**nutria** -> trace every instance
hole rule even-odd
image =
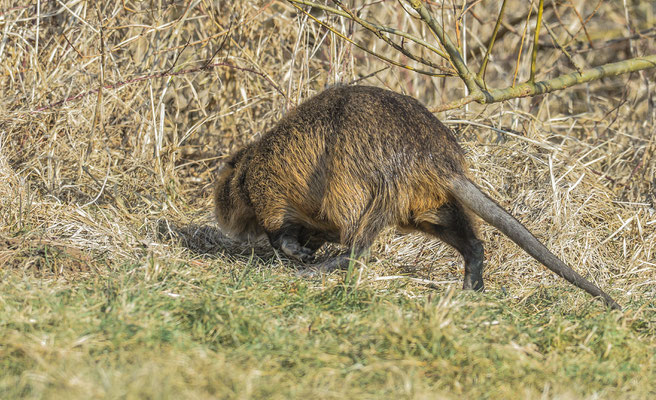
[[[380,232],[387,227],[397,227],[404,231],[420,231],[439,238],[456,249],[464,259],[464,289],[483,290],[483,245],[476,235],[470,212],[476,214],[508,236],[523,249],[555,273],[616,309],[621,308],[612,298],[559,260],[518,221],[481,191],[467,176],[463,151],[448,128],[415,99],[385,89],[363,86],[337,86],[328,89],[304,102],[284,116],[279,123],[259,139],[233,154],[219,172],[214,195],[216,216],[222,230],[241,239],[265,234],[274,248],[303,263],[312,263],[315,251],[325,242],[341,243],[349,249],[346,253],[320,264],[307,267],[312,271],[328,271],[348,265],[351,257],[362,257]]]

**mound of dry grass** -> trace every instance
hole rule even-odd
[[[157,7],[144,3],[127,4],[71,2],[66,8],[54,2],[24,6],[3,3],[6,34],[2,45],[1,152],[2,236],[63,242],[75,249],[120,259],[139,259],[149,252],[180,258],[195,256],[177,242],[162,242],[162,228],[187,242],[208,241],[188,246],[216,251],[222,241],[183,227],[211,225],[210,196],[213,174],[222,156],[256,137],[288,108],[335,80],[349,81],[379,68],[380,62],[352,49],[282,1],[244,2],[189,5],[179,1]],[[640,76],[635,75],[537,98],[447,114],[469,153],[474,177],[559,254],[602,286],[613,287],[627,295],[655,283],[654,252],[656,217],[654,213],[654,112]],[[457,260],[441,244],[418,237],[400,239],[389,236],[379,244],[379,258],[386,263],[388,256],[440,281],[444,264],[450,264],[449,277],[458,277]],[[522,286],[530,283],[521,277],[553,278],[512,244],[484,226],[491,281]],[[363,81],[407,92],[431,104],[460,89],[457,81],[441,81],[391,68]],[[372,12],[384,23],[394,23],[411,31],[418,29],[413,21],[389,3]],[[488,79],[503,79],[502,68],[512,65],[512,57],[496,57]],[[497,53],[514,48],[520,38],[509,34],[502,38]],[[486,37],[489,25],[473,24],[469,35]],[[578,58],[597,63],[597,51],[579,54]],[[641,4],[634,11],[641,24],[647,13]],[[365,34],[355,34],[364,44],[377,45]],[[590,30],[604,23],[604,16],[591,21]]]
[[[376,61],[352,50],[292,11],[284,2],[186,5],[182,2],[151,9],[150,5],[73,4],[66,8],[49,1],[40,7],[5,7],[4,19],[13,35],[7,35],[3,46],[2,147],[0,166],[2,170],[3,235],[62,241],[72,248],[122,259],[139,259],[149,250],[165,256],[188,257],[184,248],[162,244],[158,233],[163,227],[211,224],[209,200],[213,173],[219,159],[266,129],[285,109],[318,90],[327,82],[357,76],[355,70],[375,70]],[[597,87],[593,96],[581,88],[544,97],[540,102],[524,101],[446,116],[458,120],[463,144],[469,152],[474,177],[546,242],[550,248],[604,287],[614,287],[628,295],[640,287],[651,287],[655,281],[654,254],[656,218],[654,214],[653,109],[643,107],[647,102],[641,80],[622,78]],[[491,281],[523,286],[526,276],[553,278],[513,245],[485,227]],[[395,257],[439,281],[445,252],[442,245],[417,237],[381,241],[380,258]],[[407,91],[429,102],[434,99],[434,85],[423,85],[426,79],[395,70],[376,75],[367,82]],[[195,241],[196,232],[184,231],[185,241]],[[531,102],[531,114],[514,111]],[[450,276],[457,277],[457,261],[452,259]],[[191,247],[217,248],[216,243]],[[481,126],[498,128],[497,133]]]

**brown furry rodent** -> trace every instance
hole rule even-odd
[[[508,236],[528,253],[560,276],[616,309],[621,308],[612,298],[559,260],[520,223],[481,191],[468,179],[462,150],[449,129],[415,99],[380,88],[361,86],[337,86],[324,91],[289,112],[277,125],[258,140],[233,154],[220,171],[215,190],[215,211],[220,228],[238,238],[267,235],[272,246],[292,258],[305,263],[311,262],[315,251],[326,241],[341,243],[350,249],[347,253],[310,268],[315,271],[327,271],[348,265],[349,256],[362,257],[383,228],[394,226],[406,231],[421,231],[439,238],[456,249],[464,258],[464,289],[483,290],[483,245],[477,237],[469,212],[473,212]]]

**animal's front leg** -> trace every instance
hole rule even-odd
[[[314,259],[314,251],[311,249],[304,246],[299,243],[298,234],[300,227],[289,226],[274,232],[267,232],[268,237],[272,246],[273,247],[282,251],[286,256],[303,263],[311,263]]]

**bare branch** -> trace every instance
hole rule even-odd
[[[176,71],[166,71],[135,77],[131,79],[110,84],[105,84],[101,87],[81,92],[75,95],[67,97],[61,100],[39,107],[34,110],[27,112],[20,112],[17,114],[33,114],[59,107],[67,103],[79,100],[93,94],[97,94],[102,89],[114,89],[133,84],[147,80],[157,79],[167,77],[179,76],[213,69],[219,67],[223,67],[251,73],[259,76],[264,79],[283,97],[289,101],[284,92],[280,89],[276,83],[263,73],[250,68],[240,67],[224,62],[217,62],[208,65],[205,63],[199,67]]]
[[[591,37],[590,36],[587,30],[587,28],[586,24],[589,20],[589,17],[585,22],[583,19],[581,15],[574,4],[573,4],[572,0],[569,0],[572,9],[578,18],[581,24],[581,28],[583,29],[588,41],[591,47],[592,46],[593,46]],[[600,1],[595,9],[595,13],[601,3],[601,1]]]
[[[448,60],[448,55],[436,47],[422,39],[409,33],[399,30],[395,28],[382,25],[369,21],[364,21],[368,24],[380,31],[396,35],[407,39],[437,54],[441,57]],[[315,8],[337,15],[351,19],[350,15],[343,11],[326,5],[320,4],[307,0],[287,0],[288,2],[305,5]]]
[[[544,4],[544,0],[539,0],[538,13],[536,19],[536,26],[535,30],[533,46],[532,51],[531,66],[530,73],[529,82],[534,82],[535,78],[536,63],[538,46],[539,40],[539,35],[542,21]]]
[[[551,37],[556,47],[560,49],[560,50],[567,58],[575,69],[580,73],[581,71],[581,67],[576,62],[566,49],[561,45],[552,29],[551,29],[547,23],[545,23],[545,27],[547,31]]]
[[[475,94],[484,95],[482,91],[484,85],[481,80],[474,75],[466,65],[457,47],[443,29],[437,22],[423,5],[420,0],[406,0],[419,15],[421,18],[431,29],[437,36],[449,55],[450,59],[461,78],[465,83],[471,94]]]
[[[484,104],[494,103],[516,98],[527,97],[544,94],[564,89],[579,84],[632,72],[654,68],[656,68],[656,55],[650,55],[606,64],[588,69],[581,72],[575,72],[547,80],[535,82],[528,82],[515,86],[511,86],[504,89],[496,89],[489,91],[486,95],[480,94],[477,95],[473,94],[469,96],[433,109],[435,112],[458,108],[474,101]]]
[[[447,74],[456,75],[453,71],[446,68],[440,65],[435,64],[429,60],[411,53],[402,46],[397,44],[384,34],[371,23],[358,17],[338,0],[333,0],[347,15],[351,19],[365,28],[374,34],[389,45],[409,58],[424,65],[440,70]]]
[[[478,74],[478,78],[482,80],[485,72],[490,54],[503,19],[503,15],[504,13],[507,0],[503,0],[502,6],[501,7],[499,13],[492,36],[489,43],[484,59],[480,67]]]
[[[433,76],[450,76],[443,73],[437,73],[430,71],[416,69],[412,67],[393,60],[380,54],[373,51],[361,45],[349,38],[344,35],[332,27],[309,13],[293,2],[291,2],[292,6],[293,6],[299,10],[319,24],[323,26],[344,40],[352,44],[362,50],[390,64],[413,71],[419,73],[426,75]]]
[[[656,55],[639,57],[586,69],[581,69],[566,50],[566,46],[560,43],[552,29],[545,22],[545,26],[555,45],[578,71],[536,82],[537,55],[539,47],[546,45],[538,43],[545,9],[552,8],[560,20],[554,3],[544,5],[544,0],[538,0],[533,44],[530,56],[530,73],[526,82],[517,85],[517,76],[530,21],[533,14],[534,2],[520,19],[526,20],[521,37],[512,84],[508,87],[497,89],[487,87],[483,79],[493,46],[501,35],[501,30],[505,23],[503,18],[507,1],[503,1],[490,39],[478,73],[474,75],[465,62],[461,52],[438,21],[433,17],[426,4],[434,3],[421,0],[399,0],[413,8],[416,13],[406,10],[414,18],[426,24],[430,29],[448,55],[448,59],[469,91],[469,95],[433,109],[434,112],[457,108],[472,102],[484,104],[499,102],[511,99],[539,95],[567,88],[575,85],[635,71],[656,67]],[[390,64],[432,76],[449,76],[444,74],[439,74],[416,70],[410,66],[401,64],[362,46],[303,9],[299,5],[310,6],[354,21],[377,36],[393,48],[413,60],[435,68],[442,68],[429,60],[410,52],[400,44],[392,40],[390,34],[410,38],[409,34],[362,19],[355,12],[350,10],[339,0],[334,0],[340,9],[314,3],[310,0],[286,0],[292,5],[329,30],[350,43]],[[581,24],[581,29],[585,31],[585,25],[599,8],[599,2],[593,12],[585,21],[575,9]],[[463,3],[462,9],[473,14],[474,3]],[[414,42],[430,49],[425,42],[417,38],[411,38]]]
[[[513,87],[515,84],[519,69],[524,42],[528,26],[532,12],[532,0],[531,2],[531,6],[527,15],[525,23],[523,32],[522,32],[520,44],[517,56],[517,59],[513,76],[513,80],[512,85]]]

